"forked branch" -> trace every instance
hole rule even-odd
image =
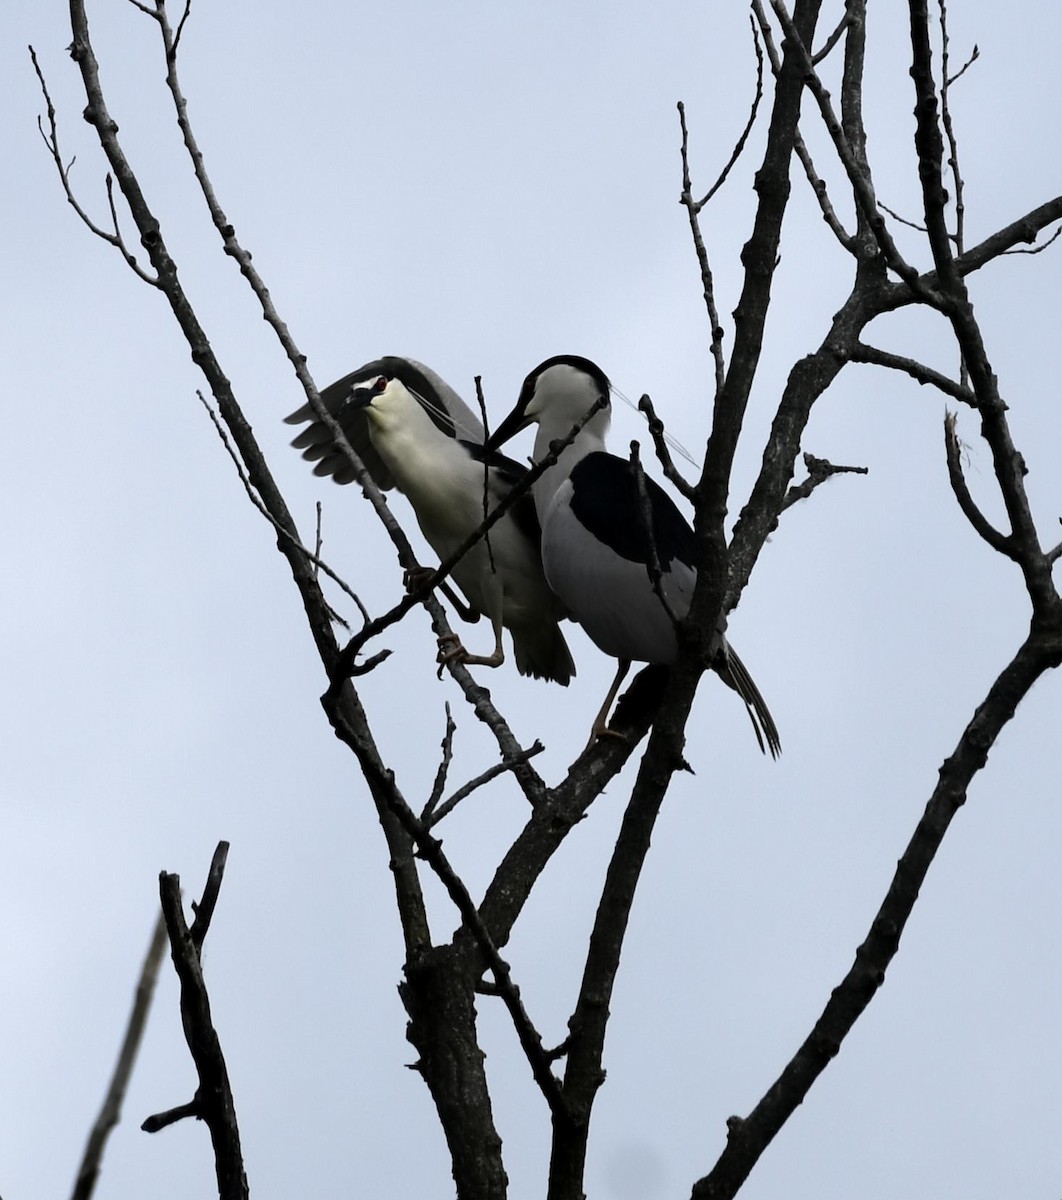
[[[180,981],[182,1022],[188,1047],[200,1080],[192,1101],[145,1120],[143,1129],[154,1133],[185,1117],[195,1117],[207,1125],[213,1145],[219,1200],[247,1200],[249,1194],[234,1103],[221,1044],[213,1023],[209,999],[201,963],[202,946],[210,925],[224,873],[228,843],[218,843],[195,920],[189,929],[183,911],[179,876],[163,872],[160,876],[160,895],[174,966]]]

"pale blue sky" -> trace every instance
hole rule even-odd
[[[0,629],[3,833],[0,846],[0,1194],[18,1200],[65,1194],[112,1064],[155,910],[157,871],[176,870],[197,896],[216,840],[233,846],[205,962],[256,1196],[448,1196],[446,1149],[404,1037],[400,946],[384,846],[359,776],[319,711],[323,681],[288,574],[194,396],[202,382],[166,309],[68,210],[34,124],[43,106],[24,46],[32,40],[47,72],[80,198],[103,220],[102,164],[87,126],[62,3],[12,5],[2,22],[5,419],[0,475],[9,527]],[[754,71],[744,4],[235,4],[196,4],[181,47],[184,88],[219,196],[321,384],[384,352],[417,356],[469,397],[479,373],[495,418],[507,411],[527,370],[554,352],[590,355],[632,399],[649,390],[675,437],[700,454],[708,383],[707,330],[679,187],[677,99],[686,101],[699,188],[712,181],[745,120]],[[677,782],[657,831],[618,984],[587,1183],[591,1200],[678,1197],[715,1161],[731,1113],[745,1113],[777,1076],[852,960],[948,751],[1024,631],[1027,609],[1019,577],[965,525],[946,486],[940,396],[865,368],[851,368],[818,406],[804,448],[871,473],[836,481],[782,519],[729,631],[775,713],[786,751],[777,765],[759,757],[740,704],[708,679],[689,727],[694,778]],[[1062,1170],[1062,1013],[1058,679],[1046,678],[1018,712],[946,840],[882,993],[747,1184],[748,1199],[1057,1196]],[[210,227],[179,144],[154,26],[131,6],[112,0],[89,8],[109,103],[192,296],[305,531],[325,500],[325,554],[375,610],[399,588],[391,551],[356,493],[316,481],[288,445],[281,418],[302,401],[290,371]],[[971,242],[1058,192],[1059,14],[1052,5],[951,3],[955,59],[977,41],[982,57],[956,94]],[[1062,418],[1054,375],[1062,249],[1000,261],[972,285],[1046,539],[1062,509]],[[562,1040],[598,884],[630,781],[612,786],[551,865],[506,954],[546,1040]],[[168,968],[98,1197],[210,1195],[213,1177],[207,1131],[188,1123],[150,1138],[136,1128],[146,1114],[189,1099],[193,1081]],[[431,629],[414,613],[362,691],[411,801],[431,787],[448,699],[459,722],[454,783],[487,766],[491,749],[451,682],[435,682]],[[820,342],[849,272],[798,177],[760,375],[736,472],[737,512],[789,365]],[[573,630],[579,677],[567,692],[499,671],[483,677],[523,741],[545,740],[541,769],[556,780],[581,745],[614,666]],[[868,124],[880,198],[911,217],[917,208],[903,14],[871,5]],[[483,1023],[514,1200],[543,1195],[549,1124],[504,1014],[484,1002]],[[504,786],[469,799],[442,831],[475,894],[524,816],[521,798]],[[706,220],[723,314],[733,309],[762,129]],[[882,344],[954,368],[944,329],[903,315],[874,332]],[[966,416],[970,485],[994,514],[991,467]],[[643,436],[635,414],[618,409],[612,444]],[[443,895],[434,896],[435,934],[445,937],[454,919]],[[821,172],[837,178],[813,118],[808,127]]]

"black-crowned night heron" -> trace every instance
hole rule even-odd
[[[483,426],[460,397],[435,373],[412,359],[390,355],[364,365],[323,390],[320,397],[381,489],[398,488],[411,503],[424,536],[441,560],[447,557],[483,522],[485,490],[488,510],[494,506],[527,471],[517,463],[483,446]],[[444,658],[493,667],[504,662],[503,626],[512,633],[517,668],[523,674],[567,684],[576,671],[558,622],[565,611],[544,580],[539,551],[539,525],[531,495],[520,499],[456,565],[451,575],[475,612],[485,614],[493,625],[496,646],[490,655],[471,655],[458,643],[441,652]],[[285,419],[291,424],[310,423],[292,442],[320,475],[330,475],[339,483],[354,482],[354,469],[307,404]]]
[[[533,457],[536,462],[548,455],[551,441],[565,439],[600,401],[601,406],[533,487],[542,533],[541,551],[546,581],[599,648],[619,660],[618,672],[593,728],[603,733],[611,703],[633,661],[670,665],[679,654],[675,623],[687,615],[695,583],[693,530],[667,494],[650,479],[644,477],[645,501],[640,498],[637,475],[631,463],[604,451],[605,438],[610,421],[609,381],[599,367],[583,357],[564,355],[546,360],[526,377],[516,406],[487,442],[493,450],[530,423],[538,423]],[[761,694],[739,658],[724,638],[714,669],[744,700],[761,747],[777,757],[781,747],[776,727]],[[655,586],[650,568],[654,546],[660,574]]]

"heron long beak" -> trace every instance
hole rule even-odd
[[[354,387],[345,397],[339,411],[347,410],[354,411],[370,406],[377,393],[372,387]]]
[[[516,406],[503,420],[490,436],[485,445],[488,450],[496,450],[529,425],[533,423],[534,418],[527,416],[525,410],[525,402],[521,399]]]

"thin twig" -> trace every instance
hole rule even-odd
[[[920,233],[925,234],[927,231],[924,224],[904,217],[894,210],[879,200],[879,206],[883,212],[899,223]]]
[[[430,795],[420,815],[420,820],[430,827],[433,812],[441,800],[446,783],[453,752],[453,737],[456,730],[456,724],[453,720],[448,700],[444,705],[446,720],[444,735],[441,743],[442,755]]]
[[[666,477],[684,497],[692,502],[695,497],[695,488],[680,473],[674,463],[668,447],[665,426],[657,414],[648,394],[643,394],[638,403],[638,410],[645,415],[649,432],[652,438],[657,456]]]
[[[957,137],[955,133],[950,106],[950,81],[948,72],[950,53],[950,41],[947,22],[947,0],[938,0],[941,44],[941,72],[940,105],[941,121],[948,144],[948,164],[952,179],[955,225],[952,237],[956,254],[961,255],[965,248],[965,215],[964,184],[960,169]],[[969,381],[969,374],[965,358],[960,355],[960,384],[967,385]]]
[[[809,497],[813,491],[828,479],[837,474],[856,474],[867,475],[870,470],[866,467],[837,465],[806,452],[802,458],[809,476],[801,483],[790,487],[782,503],[781,511],[786,510],[794,504]]]
[[[114,229],[114,233],[109,233],[94,222],[76,198],[69,180],[69,173],[77,158],[72,158],[67,166],[63,164],[58,141],[56,114],[43,73],[33,47],[29,46],[31,60],[39,81],[46,104],[49,133],[45,132],[42,121],[38,117],[38,128],[56,167],[64,193],[69,203],[85,226],[95,235],[118,250],[127,264],[140,279],[156,288],[161,286],[158,276],[150,274],[141,267],[136,258],[128,249],[121,235],[117,215],[113,201],[111,175],[106,176],[106,188]]]
[[[871,178],[858,162],[845,136],[841,123],[834,112],[829,93],[816,72],[810,56],[782,0],[770,0],[771,6],[784,31],[786,40],[802,64],[804,72],[804,83],[818,104],[822,118],[840,160],[845,169],[857,201],[863,209],[867,221],[890,268],[914,289],[918,289],[922,299],[936,307],[942,307],[942,298],[926,289],[917,270],[903,257],[889,231],[878,205]]]
[[[109,1135],[120,1119],[122,1106],[143,1036],[167,942],[166,925],[160,913],[155,926],[136,989],[133,1005],[115,1068],[102,1105],[89,1136],[77,1175],[71,1200],[89,1200],[93,1193],[100,1171],[103,1156]]]
[[[695,209],[698,214],[721,188],[742,154],[757,117],[763,94],[763,74],[764,56],[755,22],[750,19],[757,63],[756,88],[746,124],[733,149],[730,157],[717,179],[700,200],[696,202]]]
[[[701,277],[702,290],[710,325],[710,348],[715,368],[716,396],[722,388],[725,376],[726,364],[723,348],[724,331],[720,321],[714,293],[714,279],[707,250],[700,227],[698,206],[693,198],[689,161],[688,136],[684,104],[680,101],[677,106],[680,120],[681,143],[680,148],[682,179],[682,189],[680,201],[686,209]]]
[[[504,773],[511,770],[517,762],[526,762],[544,750],[544,744],[536,740],[531,747],[521,752],[517,757],[516,762],[503,762],[494,765],[460,787],[445,801],[437,809],[426,823],[429,829],[446,817],[464,799],[483,786]]]
[[[1047,240],[1039,245],[1030,247],[1022,247],[1003,250],[1001,253],[1011,255],[1023,254],[1030,255],[1037,255],[1046,249],[1056,241],[1062,233],[1062,225],[1051,234]]]
[[[949,87],[958,81],[973,65],[980,58],[979,46],[975,43],[969,56],[965,63],[954,75],[947,77],[945,81]]]
[[[474,378],[474,386],[484,432],[484,445],[488,439],[490,432],[481,376],[477,374]],[[486,521],[489,512],[490,490],[490,468],[489,455],[484,452],[483,461],[482,520]],[[496,570],[491,538],[489,531],[484,534],[483,540],[487,550],[491,573]]]
[[[220,841],[216,847],[212,859],[202,897],[199,902],[192,901],[192,907],[195,917],[189,932],[197,954],[201,955],[201,949],[210,926],[216,906],[224,874],[229,848],[228,841]]]
[[[180,41],[187,21],[190,15],[191,4],[191,0],[186,0],[183,13],[180,19],[173,39],[172,52],[173,56],[176,57]]]
[[[950,397],[973,408],[977,407],[977,397],[969,387],[916,360],[877,348],[857,340],[849,354],[850,361],[875,365],[898,371],[909,376],[920,384],[933,386]]]
[[[565,437],[551,443],[548,454],[530,468],[489,513],[485,520],[460,543],[424,581],[420,583],[390,610],[368,624],[353,637],[342,650],[332,673],[332,687],[337,688],[367,641],[398,621],[416,604],[425,602],[425,598],[446,578],[469,551],[526,494],[541,475],[556,463],[563,450],[572,443],[582,429],[609,401],[603,395]],[[507,759],[520,751],[513,737],[510,747],[502,749]],[[456,659],[447,662],[452,672],[459,665]]]
[[[311,551],[271,513],[253,486],[236,449],[218,414],[207,400],[201,390],[197,389],[196,394],[207,413],[224,447],[235,467],[239,478],[249,499],[262,516],[269,522],[280,537],[287,540],[313,565],[315,574],[320,569],[355,603],[365,622],[369,620],[368,612],[353,589],[322,559],[319,553]],[[318,504],[317,542],[320,546],[320,504]],[[349,629],[349,625],[344,619],[333,613],[344,628]]]
[[[817,66],[826,58],[839,42],[849,25],[850,21],[850,16],[846,13],[841,19],[837,26],[827,39],[820,50],[812,55],[812,63]]]
[[[678,626],[679,619],[663,589],[663,569],[660,561],[653,521],[653,511],[646,483],[645,475],[641,465],[639,443],[634,439],[630,444],[630,462],[636,493],[636,510],[641,534],[644,538],[647,555],[646,566],[653,590],[668,616],[673,626]]]

